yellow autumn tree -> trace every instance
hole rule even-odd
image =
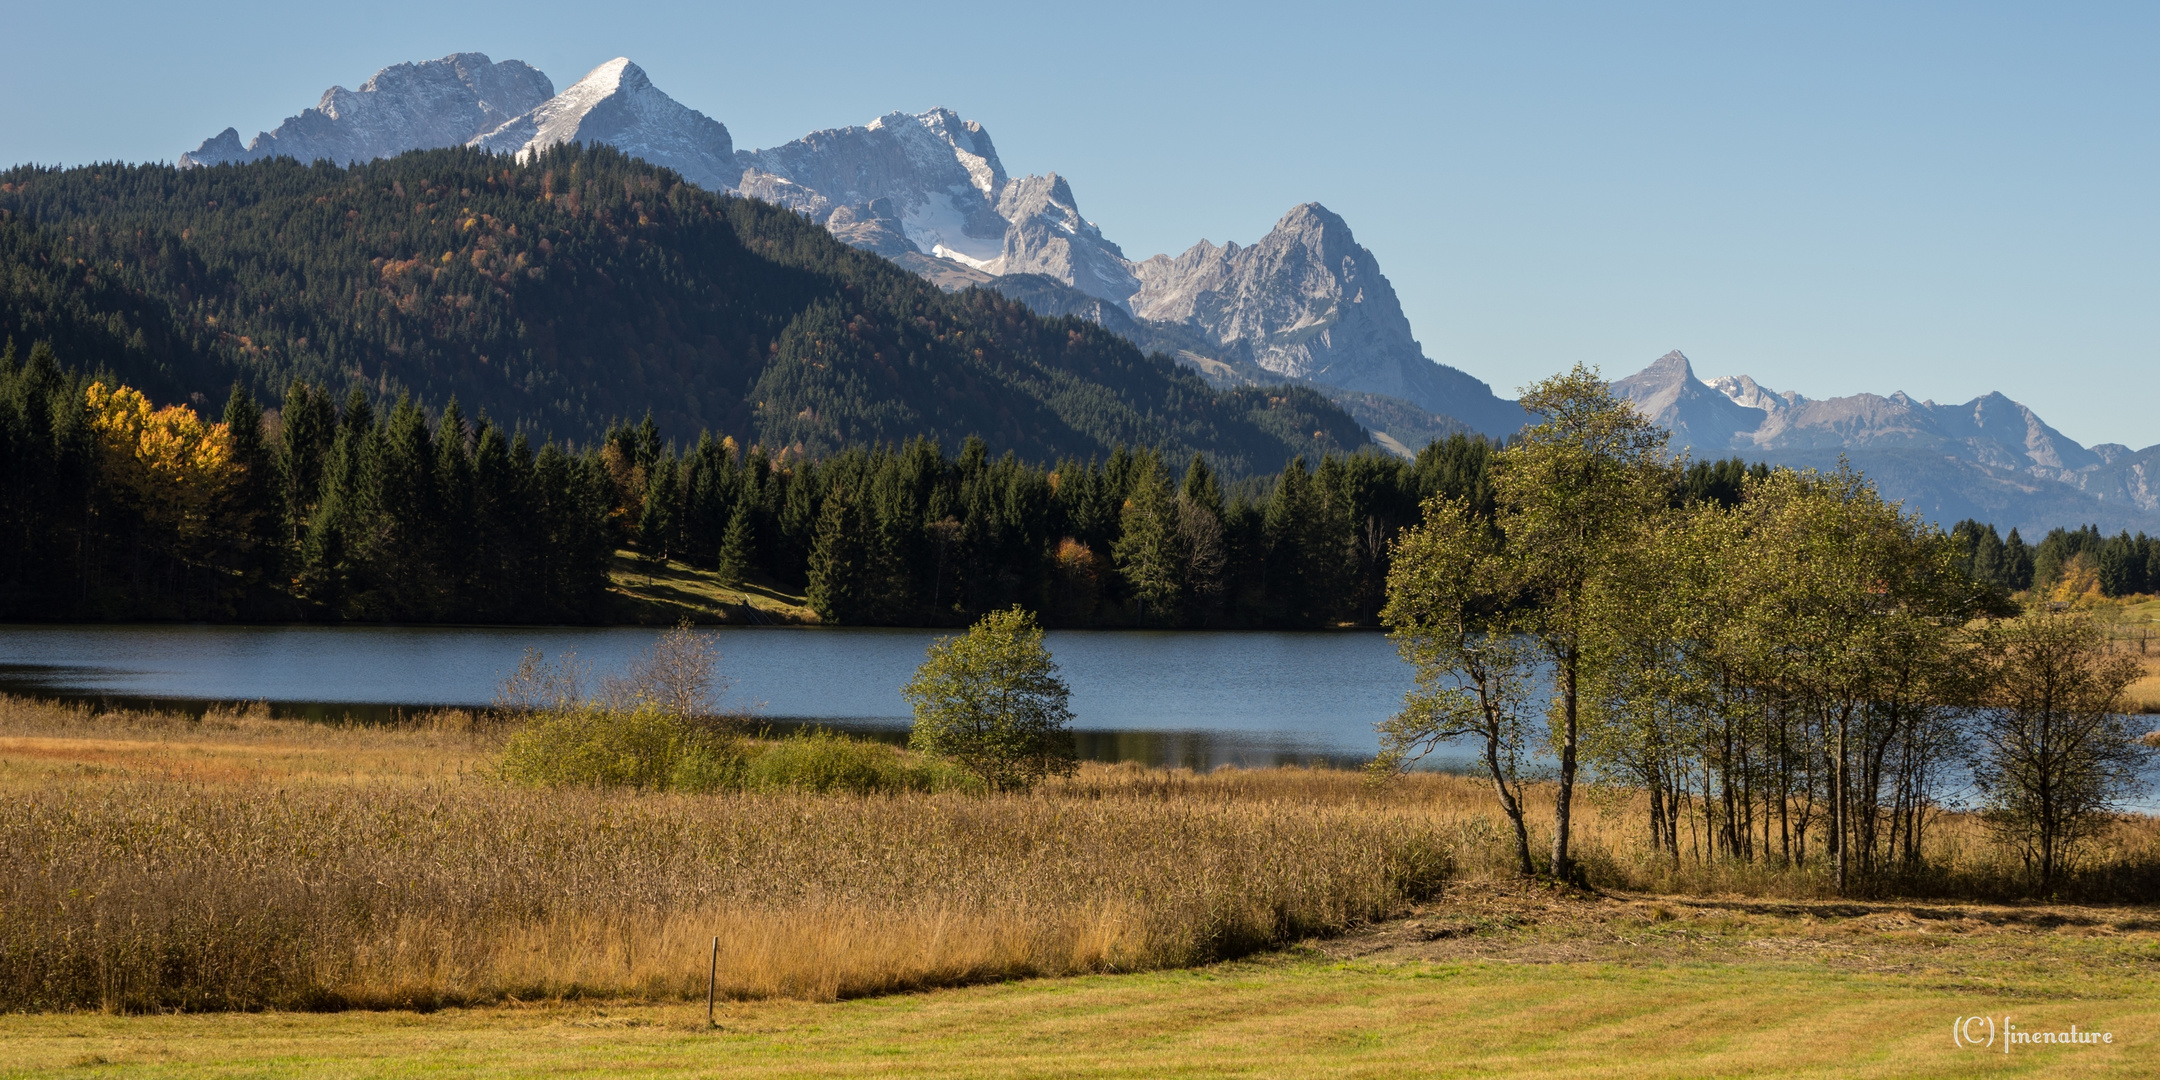
[[[2048,598],[2054,602],[2087,606],[2097,603],[2103,596],[2100,583],[2098,562],[2090,553],[2080,552],[2064,565]]]
[[[111,490],[142,515],[147,526],[176,534],[182,541],[198,541],[208,534],[213,515],[234,482],[236,469],[230,433],[222,422],[205,424],[191,408],[179,405],[155,409],[144,395],[130,387],[93,382],[85,392],[92,426],[100,443],[104,474]]]

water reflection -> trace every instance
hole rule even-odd
[[[196,710],[214,702],[268,701],[275,715],[330,721],[386,722],[431,707],[484,705],[527,647],[553,655],[573,653],[597,673],[618,670],[649,646],[659,631],[641,628],[0,626],[0,691]],[[1411,678],[1384,637],[1371,633],[1067,632],[1052,632],[1047,641],[1072,689],[1078,750],[1085,759],[1193,766],[1360,763],[1378,749],[1372,726],[1398,707]],[[811,724],[904,741],[909,708],[899,691],[938,634],[926,630],[710,629],[730,682],[729,705],[755,711],[776,733]]]

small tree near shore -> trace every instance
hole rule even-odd
[[[2062,874],[2080,842],[2094,835],[2124,800],[2143,791],[2142,767],[2149,756],[2128,716],[2121,714],[2123,690],[2143,672],[2130,656],[2110,654],[2105,633],[2082,613],[2033,612],[1992,630],[1985,638],[1990,677],[1976,721],[1981,751],[1973,775],[1986,800],[1987,819],[2001,837],[2019,851],[2044,891]]]
[[[1416,687],[1406,695],[1404,710],[1378,725],[1382,750],[1370,767],[1376,778],[1393,776],[1417,759],[1462,737],[1475,737],[1497,797],[1513,831],[1518,869],[1526,876],[1536,873],[1524,816],[1520,763],[1526,752],[1524,718],[1533,663],[1528,643],[1506,632],[1503,621],[1512,590],[1496,531],[1463,501],[1434,498],[1425,504],[1423,521],[1396,540],[1383,617],[1402,657],[1415,671]]]
[[[929,647],[927,659],[903,690],[915,709],[911,749],[952,760],[997,791],[1025,791],[1049,775],[1070,775],[1076,768],[1067,688],[1043,642],[1043,633],[1033,615],[1018,607],[986,615],[963,636],[941,639]]]

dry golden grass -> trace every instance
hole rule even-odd
[[[490,737],[477,731],[316,729],[259,718],[97,717],[17,703],[0,717],[0,732],[29,751],[6,758],[15,791],[0,812],[0,1008],[202,1009],[266,1006],[409,1005],[588,995],[677,998],[702,992],[711,938],[722,937],[720,988],[730,996],[838,997],[1029,975],[1141,969],[1201,962],[1380,916],[1439,885],[1447,852],[1428,822],[1411,812],[1282,800],[934,796],[644,796],[616,791],[511,789],[474,772]],[[126,771],[85,772],[129,743]],[[55,759],[70,731],[81,745],[74,772]]]
[[[1359,773],[1326,769],[1184,771],[1093,763],[1029,796],[740,794],[701,796],[510,788],[486,773],[502,734],[457,713],[394,727],[333,726],[271,719],[258,710],[190,717],[106,713],[0,698],[0,1009],[406,1006],[592,997],[673,1000],[702,995],[714,936],[723,997],[829,999],[1021,977],[1185,966],[1354,928],[1428,902],[1448,879],[1509,879],[1513,859],[1487,784],[1459,776],[1418,774],[1375,789]],[[1598,888],[1806,899],[1831,893],[1817,871],[1660,857],[1647,846],[1639,797],[1625,790],[1592,790],[1578,805],[1578,852]],[[1947,814],[1934,825],[1929,875],[1890,886],[1917,895],[1993,896],[2017,874],[1972,819]],[[2152,895],[2160,832],[2151,818],[2125,818],[2090,856],[2077,886],[2093,896]],[[1549,825],[1550,791],[1532,789],[1539,846]]]
[[[426,711],[399,725],[333,725],[273,718],[265,705],[210,709],[201,716],[144,710],[94,711],[88,707],[0,695],[0,788],[36,787],[63,778],[151,779],[213,783],[307,780],[356,784],[407,783],[455,779],[483,767],[499,749],[502,735],[473,714],[462,710]]]

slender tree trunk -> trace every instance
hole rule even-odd
[[[1650,852],[1665,846],[1665,792],[1657,780],[1657,776],[1653,770],[1652,775],[1648,775],[1646,787],[1650,788]]]
[[[1569,857],[1570,823],[1572,792],[1577,765],[1578,735],[1578,678],[1579,650],[1571,645],[1562,658],[1563,732],[1556,802],[1555,829],[1552,850],[1552,874],[1563,881],[1571,876],[1572,868]]]
[[[1499,757],[1500,734],[1497,725],[1487,723],[1486,760],[1494,782],[1497,795],[1512,825],[1516,836],[1519,867],[1525,877],[1535,874],[1522,807],[1508,784]]]
[[[1837,893],[1841,896],[1846,895],[1848,883],[1848,860],[1847,753],[1847,744],[1850,708],[1849,704],[1839,711],[1833,781],[1832,818],[1836,866],[1835,873]]]

